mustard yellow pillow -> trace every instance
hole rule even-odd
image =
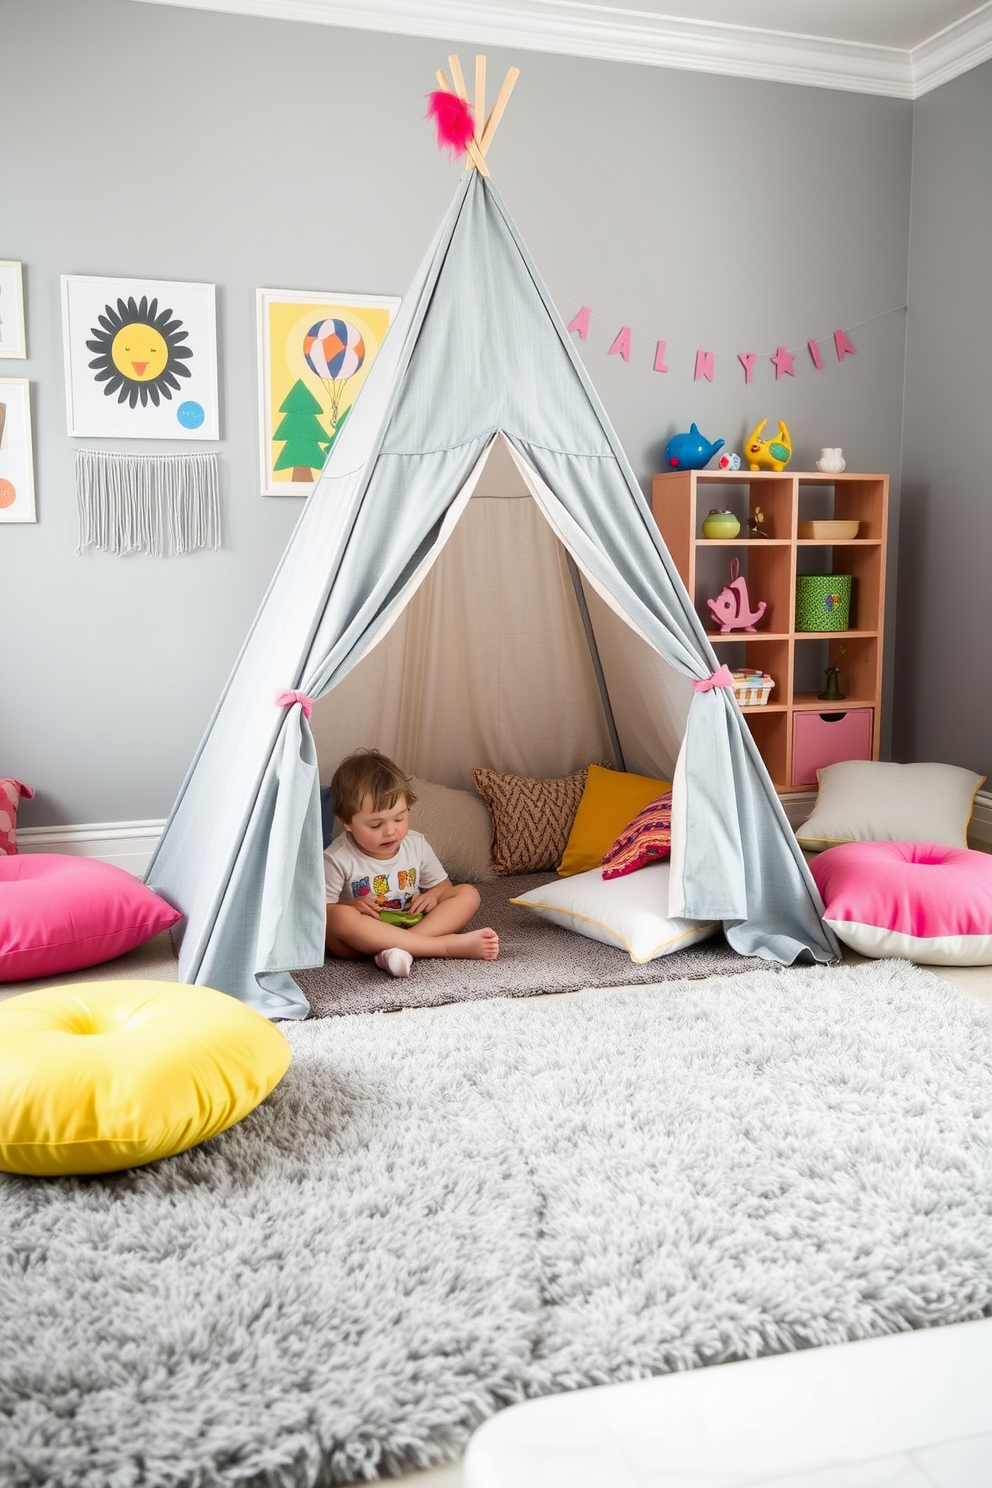
[[[291,1050],[286,1038],[272,1023],[231,996],[205,987],[150,981],[112,981],[51,987],[0,1001],[0,1170],[29,1175],[91,1174],[139,1166],[182,1151],[217,1134],[243,1118],[270,1093],[290,1065]]]
[[[566,846],[557,870],[560,875],[569,876],[598,867],[623,830],[639,812],[660,794],[671,789],[671,782],[641,775],[604,769],[594,763],[590,768]]]

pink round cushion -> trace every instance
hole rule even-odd
[[[125,953],[178,922],[182,914],[123,869],[96,860],[61,854],[23,854],[0,857],[0,983],[47,976],[95,965]]]
[[[899,957],[927,965],[992,965],[992,855],[950,845],[887,841],[848,842],[825,851],[811,863],[811,872],[825,904],[824,919],[843,943],[868,957]]]

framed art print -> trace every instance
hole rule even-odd
[[[17,522],[32,523],[36,521],[30,412],[30,385],[27,379],[0,379],[0,522]]]
[[[328,453],[368,373],[401,300],[391,297],[261,289],[256,291],[259,376],[260,481],[262,495],[308,494],[317,480]]]
[[[61,278],[68,433],[72,436],[142,439],[219,440],[215,297],[214,284],[68,275]]]
[[[22,265],[16,261],[0,260],[0,357],[25,359],[26,355],[26,340],[23,298]]]

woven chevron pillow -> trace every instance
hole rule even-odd
[[[493,827],[492,864],[494,873],[507,875],[555,870],[563,855],[586,783],[588,766],[568,776],[546,779],[523,777],[480,767],[471,771],[476,787],[488,806]]]

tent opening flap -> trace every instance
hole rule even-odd
[[[630,629],[584,580],[525,485],[502,438],[496,438],[473,491],[430,569],[363,659],[315,706],[312,721],[322,780],[326,782],[341,757],[357,747],[373,746],[394,757],[410,773],[458,788],[472,788],[471,769],[480,766],[536,777],[563,775],[600,758],[642,773],[669,773],[673,770],[692,687]]]

